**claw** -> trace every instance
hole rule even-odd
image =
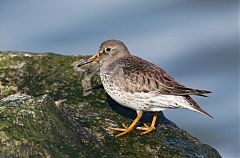
[[[129,126],[126,126],[123,122],[122,125],[126,130],[128,127]]]
[[[122,122],[122,126],[125,128],[119,128],[109,127],[108,129],[116,131],[121,131],[121,133],[117,134],[115,137],[115,138],[126,134],[132,131],[134,127],[139,120],[142,116],[142,112],[140,113],[138,113],[138,115],[131,125],[128,127],[123,123]]]
[[[144,125],[146,128],[150,128],[149,127],[145,122]]]
[[[125,131],[127,129],[125,128],[118,128],[108,127],[108,129],[115,131]]]

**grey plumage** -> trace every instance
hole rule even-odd
[[[212,93],[209,91],[189,88],[177,82],[165,71],[161,68],[141,58],[129,54],[122,57],[108,61],[105,64],[100,70],[103,73],[112,76],[108,79],[109,85],[111,81],[112,86],[119,86],[121,90],[133,93],[140,92],[144,93],[148,93],[152,92],[157,93],[160,95],[168,95],[183,96],[189,103],[192,108],[199,112],[207,115],[213,117],[201,108],[190,96],[191,95],[205,96],[204,94]],[[106,46],[103,44],[107,44],[108,41],[103,43],[100,48]],[[109,41],[112,43],[113,41]]]
[[[141,58],[131,55],[124,43],[117,40],[109,40],[102,43],[98,52],[86,62],[79,65],[80,66],[90,63],[94,61],[99,61],[100,67],[100,77],[104,88],[109,95],[116,101],[123,106],[131,108],[137,111],[138,115],[131,125],[128,127],[124,125],[124,128],[118,128],[110,127],[111,130],[122,131],[116,137],[123,135],[131,131],[142,116],[142,113],[146,111],[151,111],[155,112],[152,120],[151,127],[145,124],[144,127],[138,127],[137,129],[144,131],[142,134],[148,133],[154,130],[158,112],[168,109],[179,108],[184,108],[207,115],[212,117],[197,104],[189,95],[207,96],[205,94],[212,93],[209,91],[189,88],[175,81],[169,74],[159,67]]]

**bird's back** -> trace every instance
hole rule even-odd
[[[104,69],[100,69],[100,73],[102,82],[104,87],[108,94],[116,100],[122,100],[128,96],[123,95],[128,95],[132,100],[135,99],[135,104],[138,100],[143,103],[138,103],[147,110],[144,111],[160,111],[169,108],[177,108],[181,107],[186,108],[209,115],[198,106],[197,103],[188,95],[198,95],[202,96],[206,93],[211,93],[208,91],[188,88],[177,82],[165,71],[159,67],[145,60],[135,56],[130,55],[126,57],[120,58],[104,67]],[[140,99],[142,98],[152,98],[150,99]],[[138,105],[134,105],[135,109]],[[127,103],[119,103],[122,104],[129,104]],[[152,107],[150,108],[146,108],[147,107]]]

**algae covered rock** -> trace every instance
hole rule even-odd
[[[64,56],[51,53],[40,54],[8,52],[0,52],[0,153],[0,157],[200,157],[221,157],[217,151],[213,148],[200,142],[185,131],[179,128],[172,122],[165,118],[161,112],[159,116],[157,130],[147,135],[143,136],[136,130],[125,136],[116,139],[112,136],[116,134],[106,128],[112,126],[120,127],[122,122],[130,124],[136,115],[134,111],[118,104],[107,95],[101,86],[100,80],[98,76],[97,65],[93,65],[79,70],[74,66],[87,57],[75,56]],[[146,122],[151,122],[152,113],[146,113],[141,121]],[[137,125],[141,126],[141,122]]]

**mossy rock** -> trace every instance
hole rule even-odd
[[[100,80],[97,71],[88,67],[86,71],[78,72],[74,70],[74,65],[73,63],[82,59],[87,59],[83,56],[64,56],[51,53],[37,54],[21,52],[0,52],[0,148],[0,157],[87,157],[200,157],[221,157],[217,151],[208,145],[200,143],[199,141],[167,119],[160,113],[156,130],[149,134],[143,136],[136,130],[125,136],[118,138],[114,138],[114,133],[106,128],[112,126],[120,127],[122,123],[130,124],[136,115],[133,110],[123,107],[108,97],[100,85]],[[146,113],[138,125],[151,120],[152,113]],[[91,87],[92,91],[85,91]]]

